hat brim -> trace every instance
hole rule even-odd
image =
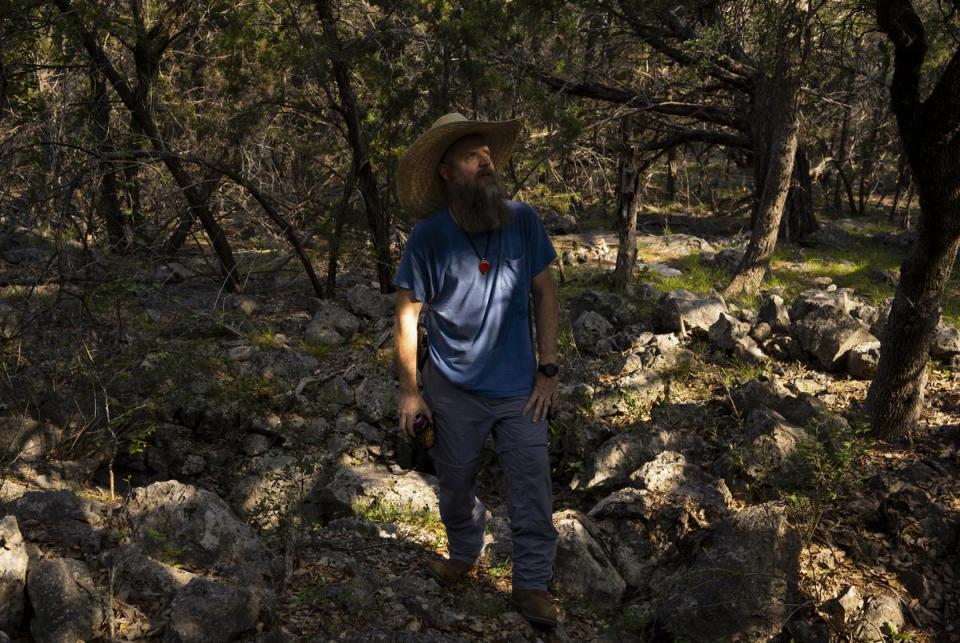
[[[443,124],[430,129],[418,138],[408,149],[399,163],[397,177],[397,187],[400,203],[411,215],[420,218],[436,210],[444,201],[443,184],[437,169],[444,153],[456,141],[466,136],[476,134],[484,136],[490,148],[491,158],[497,170],[508,162],[523,123],[523,118],[504,121],[459,121]]]

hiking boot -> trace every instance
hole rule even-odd
[[[454,585],[464,578],[469,572],[474,565],[464,561],[453,559],[442,559],[440,560],[426,560],[424,564],[424,568],[435,581],[442,586],[448,587]]]
[[[529,622],[548,627],[555,627],[558,623],[559,611],[552,601],[549,592],[542,590],[514,589],[511,596],[511,602]]]

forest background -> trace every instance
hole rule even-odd
[[[793,261],[822,226],[847,218],[861,231],[904,235],[909,245],[893,253],[867,248],[853,259],[862,270],[847,283],[878,302],[894,294],[880,360],[862,410],[876,437],[908,435],[923,413],[929,354],[940,319],[960,320],[960,288],[952,270],[960,237],[960,6],[958,0],[747,0],[531,2],[524,0],[354,2],[275,0],[3,0],[0,6],[0,240],[5,408],[34,408],[84,397],[59,415],[80,414],[76,440],[98,426],[125,448],[152,435],[130,420],[145,409],[109,410],[122,396],[133,352],[123,325],[160,325],[127,307],[147,297],[154,284],[200,276],[226,296],[281,275],[284,293],[323,299],[338,297],[338,274],[367,270],[386,294],[411,221],[396,201],[396,165],[405,148],[439,116],[452,110],[483,120],[527,119],[510,165],[499,169],[512,195],[536,206],[545,218],[570,221],[579,232],[616,231],[617,258],[598,270],[571,266],[562,277],[630,295],[639,287],[637,225],[652,221],[668,236],[671,218],[717,220],[740,234],[742,252],[729,272],[714,273],[693,259],[684,265],[690,279],[674,284],[721,292],[742,307],[757,306],[760,290],[779,285],[792,295],[805,285],[777,268]],[[214,324],[268,346],[271,332],[232,324],[222,305]],[[24,338],[34,350],[54,349],[43,363],[23,356]],[[197,258],[205,270],[186,270],[177,257]],[[325,347],[306,347],[322,360]]]

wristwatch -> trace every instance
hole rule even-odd
[[[559,372],[559,366],[554,363],[545,363],[538,366],[537,370],[545,376],[549,378],[555,377]]]

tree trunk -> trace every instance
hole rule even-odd
[[[898,170],[894,196],[890,210],[888,219],[890,223],[896,224],[900,199],[904,186],[909,183],[909,166],[906,160],[906,155],[902,152],[898,157]]]
[[[314,0],[322,23],[324,34],[328,42],[330,59],[340,99],[339,109],[346,123],[349,143],[353,154],[353,163],[357,170],[357,181],[364,202],[376,256],[376,269],[381,292],[393,292],[393,262],[390,249],[388,216],[382,206],[376,179],[369,159],[368,146],[361,124],[361,114],[352,85],[350,68],[336,31],[336,22],[330,0]]]
[[[617,214],[619,243],[613,280],[616,288],[626,291],[629,286],[637,258],[636,230],[641,174],[638,164],[637,153],[632,134],[632,120],[628,115],[621,119],[621,136],[620,157],[618,167],[618,201]]]
[[[341,201],[335,215],[334,231],[330,240],[326,286],[323,298],[333,299],[335,296],[336,286],[337,266],[339,258],[341,241],[350,198],[354,188],[356,175],[356,167],[352,164],[345,182]]]
[[[669,202],[675,201],[677,193],[676,179],[677,169],[677,151],[675,147],[671,147],[667,152],[666,177],[666,197]]]
[[[935,329],[940,319],[940,302],[956,256],[960,240],[946,238],[936,230],[924,229],[925,222],[922,218],[919,233],[910,254],[901,267],[901,278],[881,340],[881,354],[876,374],[870,388],[866,403],[873,431],[883,437],[898,436],[911,429],[919,418],[923,405],[927,363]]]
[[[921,101],[919,94],[921,71],[928,49],[924,27],[910,0],[876,0],[877,22],[895,46],[894,73],[890,89],[891,104],[919,196],[920,216],[917,239],[901,269],[901,277],[883,335],[879,364],[865,406],[875,435],[886,438],[898,436],[911,430],[922,411],[929,351],[940,315],[940,303],[960,245],[960,194],[955,187],[960,184],[960,48],[955,50],[942,75],[926,100]]]
[[[106,226],[109,246],[119,248],[125,244],[125,228],[118,193],[117,171],[115,162],[110,160],[100,160],[101,175],[98,190],[96,209]],[[93,71],[90,75],[92,95],[91,116],[91,128],[98,152],[103,159],[110,159],[114,154],[110,131],[110,121],[111,109],[105,81],[97,71]]]
[[[785,206],[785,213],[781,220],[779,239],[786,243],[792,243],[819,229],[819,225],[816,219],[813,200],[813,189],[810,173],[809,162],[803,147],[798,145],[794,162],[792,181]]]
[[[730,296],[757,292],[775,248],[781,219],[791,182],[798,143],[798,105],[800,56],[803,36],[802,11],[785,9],[785,14],[779,27],[781,48],[777,52],[772,68],[757,73],[753,109],[754,160],[758,199],[752,218],[751,237],[745,253],[725,293]]]

